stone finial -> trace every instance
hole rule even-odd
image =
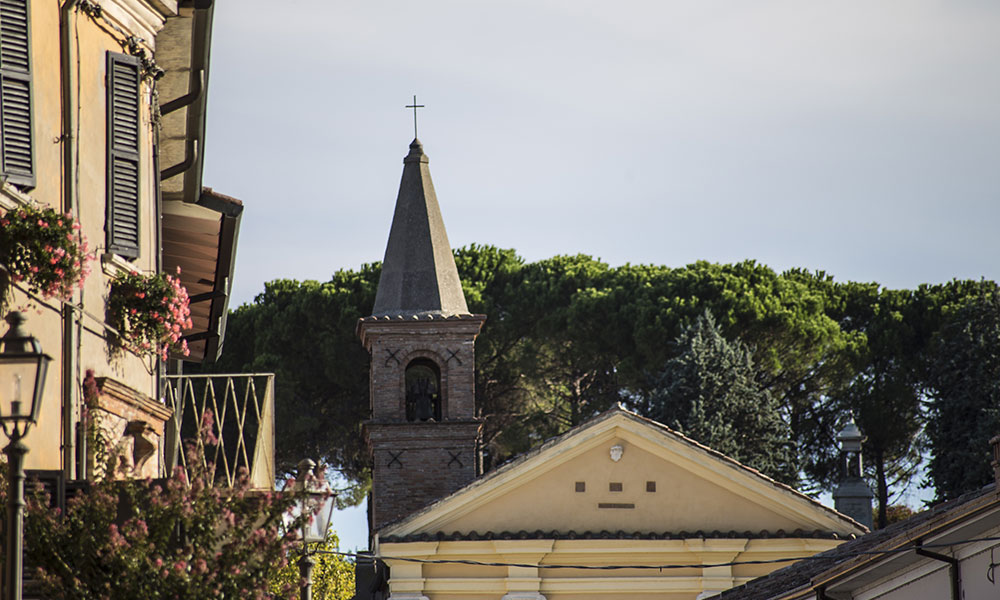
[[[852,417],[846,426],[838,433],[837,438],[841,445],[842,479],[833,491],[833,496],[836,510],[852,518],[871,530],[873,526],[872,503],[874,495],[871,489],[863,478],[863,468],[861,455],[863,443],[866,438],[857,426]]]

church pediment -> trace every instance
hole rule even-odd
[[[856,522],[789,488],[770,479],[659,424],[619,408],[614,409],[520,457],[428,507],[379,531],[380,539],[411,539],[425,535],[470,536],[499,534],[503,532],[556,532],[561,535],[626,534],[693,537],[780,535],[794,532],[845,537],[865,532]]]

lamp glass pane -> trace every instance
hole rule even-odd
[[[0,354],[0,417],[4,420],[34,420],[33,407],[38,370],[39,356],[13,356]]]
[[[325,540],[332,516],[335,498],[332,496],[325,498],[317,496],[307,499],[306,511],[312,511],[313,516],[310,522],[303,526],[303,538],[305,542],[321,542]]]

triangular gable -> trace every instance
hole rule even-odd
[[[670,429],[619,407],[611,410],[524,455],[424,509],[379,531],[379,537],[398,539],[425,535],[549,531],[580,534],[586,532],[671,533],[690,532],[692,538],[713,535],[789,535],[795,531],[847,537],[865,532],[860,524],[812,499]],[[620,445],[623,453],[618,461],[612,460],[611,447]]]

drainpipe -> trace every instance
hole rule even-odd
[[[194,88],[189,93],[168,102],[160,106],[161,115],[165,116],[175,111],[185,107],[200,99],[205,85],[205,74],[204,69],[199,69],[196,76],[191,79],[191,84]]]
[[[916,554],[935,560],[949,564],[949,571],[951,583],[951,600],[961,600],[962,596],[961,585],[961,580],[959,560],[953,557],[926,550],[922,546],[922,541],[918,540],[915,550]]]
[[[61,140],[62,146],[63,210],[72,213],[79,219],[76,173],[78,143],[76,132],[78,128],[75,97],[73,86],[76,82],[73,76],[74,61],[71,25],[71,18],[76,19],[76,0],[66,0],[60,10],[60,76],[62,100],[62,127]],[[64,479],[85,478],[86,474],[79,469],[75,444],[78,433],[77,420],[78,391],[76,385],[78,366],[79,315],[71,305],[64,303],[62,311],[62,460]],[[82,301],[82,291],[75,294]]]
[[[163,181],[185,172],[195,165],[198,155],[198,140],[192,139],[187,141],[186,145],[185,158],[179,163],[167,168],[160,172],[160,180]]]

